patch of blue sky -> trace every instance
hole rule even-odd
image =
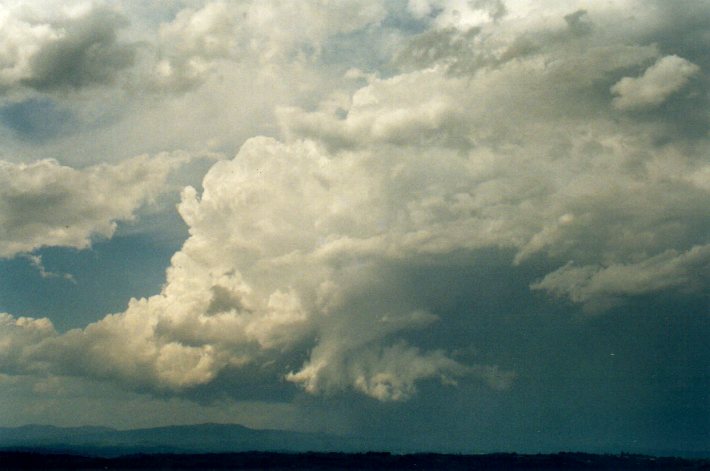
[[[166,221],[160,220],[177,216],[158,216],[152,222],[156,229],[152,231],[137,231],[134,226],[120,225],[116,235],[108,240],[96,241],[90,249],[82,250],[55,247],[36,250],[33,255],[40,255],[45,271],[58,276],[42,276],[39,269],[26,257],[19,256],[11,259],[0,259],[0,312],[10,312],[17,316],[48,317],[60,332],[81,327],[103,318],[106,314],[124,311],[131,297],[141,298],[157,294],[165,280],[165,269],[169,266],[171,256],[179,249],[187,235],[185,227],[174,224],[166,231]],[[70,275],[74,281],[67,279],[64,274]]]
[[[330,38],[321,51],[320,59],[323,64],[336,67],[340,66],[345,70],[353,68],[357,68],[367,72],[375,72],[379,75],[384,77],[393,76],[396,72],[391,63],[393,43],[386,37],[387,33],[377,29],[365,29],[345,34],[339,34]],[[397,35],[396,30],[390,34]],[[342,61],[347,56],[347,62]]]
[[[77,120],[71,111],[63,107],[52,100],[45,98],[32,98],[22,101],[6,104],[0,108],[0,123],[11,131],[18,139],[35,142],[45,142],[71,132],[77,127]]]
[[[421,33],[427,30],[430,26],[431,20],[434,18],[433,11],[431,17],[417,18],[407,10],[406,6],[408,2],[404,0],[396,0],[387,3],[388,10],[388,14],[380,26],[387,29],[396,29],[402,31],[403,33],[412,35]]]
[[[418,19],[409,14],[404,7],[407,3],[403,1],[397,1],[388,3],[388,14],[377,27],[367,27],[353,32],[335,35],[329,39],[322,49],[320,59],[325,65],[336,65],[341,64],[350,68],[358,68],[367,72],[376,71],[381,77],[390,77],[399,71],[393,65],[391,59],[409,36],[413,36],[426,30],[430,19]],[[347,57],[347,64],[343,61]]]

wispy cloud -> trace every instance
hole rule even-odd
[[[41,255],[24,254],[23,255],[38,272],[42,278],[59,278],[70,282],[74,284],[77,283],[75,278],[72,274],[68,273],[55,272],[47,271],[43,263]]]

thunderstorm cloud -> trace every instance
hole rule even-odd
[[[111,239],[124,224],[151,219],[144,207],[172,192],[173,201],[154,211],[177,211],[186,229],[183,243],[166,264],[165,278],[152,295],[135,297],[111,314],[97,313],[91,324],[64,331],[53,326],[53,312],[0,315],[0,372],[7,376],[111,384],[129,392],[189,401],[204,396],[236,401],[252,399],[254,390],[274,390],[279,401],[347,401],[353,396],[396,405],[420,399],[421,391],[479,387],[502,397],[526,386],[536,373],[484,339],[485,324],[499,322],[499,332],[517,332],[511,317],[544,302],[579,322],[621,317],[661,298],[706,307],[710,276],[710,186],[707,33],[710,10],[704,2],[691,2],[697,22],[688,21],[687,12],[652,1],[619,0],[610,2],[438,1],[386,2],[351,0],[340,2],[177,2],[170,8],[128,2],[119,9],[108,2],[53,7],[42,13],[19,1],[0,7],[0,90],[9,104],[22,99],[58,100],[74,117],[72,132],[59,127],[37,143],[15,136],[0,160],[0,258],[26,257],[48,274],[64,270],[44,268],[41,248],[89,249],[98,238]],[[523,289],[517,314],[507,310],[509,293],[503,283],[466,282],[468,276],[508,272]],[[483,314],[497,305],[503,310],[492,319]]]

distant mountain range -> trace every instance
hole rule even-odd
[[[309,452],[330,452],[347,453],[382,452],[407,453],[428,451],[429,445],[424,437],[411,437],[406,445],[390,443],[372,438],[348,437],[322,433],[306,433],[281,430],[258,430],[235,424],[208,424],[173,426],[127,430],[118,430],[106,427],[60,427],[41,425],[29,425],[18,427],[0,427],[0,452],[62,453],[110,458],[134,454],[184,454],[262,452],[298,453]],[[635,453],[657,456],[693,458],[710,458],[710,452],[665,450],[634,450]],[[592,450],[601,453],[607,452]]]
[[[74,427],[68,428],[39,425],[31,425],[9,428],[0,426],[0,450],[38,450],[56,452],[66,452],[100,456],[118,456],[130,453],[219,453],[249,451],[268,451],[291,452],[322,451],[357,452],[373,449],[374,444],[361,439],[324,434],[295,432],[279,430],[257,430],[234,424],[210,424],[175,426],[129,430],[117,430],[105,427]]]

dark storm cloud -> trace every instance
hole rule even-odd
[[[127,20],[122,16],[107,8],[98,7],[91,10],[83,16],[66,20],[52,26],[63,33],[58,38],[46,43],[31,60],[29,74],[21,82],[25,85],[40,91],[75,90],[94,85],[111,84],[120,72],[133,64],[136,52],[136,45],[122,42],[118,37],[118,31],[127,24]]]

